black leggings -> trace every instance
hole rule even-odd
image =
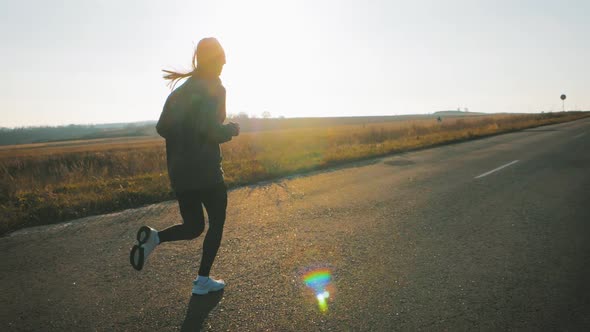
[[[209,228],[204,239],[202,259],[198,274],[202,276],[209,276],[210,271],[221,242],[224,224],[226,216],[227,200],[227,189],[224,182],[214,186],[200,190],[190,191],[177,193],[181,216],[183,220],[183,224],[174,225],[158,233],[159,237],[161,243],[170,241],[187,240],[195,239],[204,232],[205,224],[205,220],[202,205],[206,208],[209,221]]]

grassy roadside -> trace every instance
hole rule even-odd
[[[113,146],[98,144],[72,148],[60,148],[14,149],[0,150],[0,235],[20,228],[59,222],[86,216],[111,212],[166,200],[175,197],[170,189],[166,172],[165,150],[161,139],[148,142],[130,142]],[[342,126],[247,133],[223,145],[224,167],[227,182],[230,187],[333,166],[342,163],[487,136],[588,117],[590,113],[577,112],[527,115],[499,115],[452,119],[446,119],[441,123],[431,119],[425,120],[349,125]]]

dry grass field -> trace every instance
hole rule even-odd
[[[143,205],[173,198],[167,176],[164,140],[155,138],[124,138],[21,145],[0,147],[0,234],[20,228],[51,223]],[[226,144],[222,145],[227,183],[230,187],[331,166],[339,163],[453,142],[543,125],[574,120],[590,115],[586,112],[518,115],[496,115],[446,119],[440,123],[433,119],[362,124],[315,128],[304,128],[245,133]]]

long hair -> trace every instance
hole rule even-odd
[[[221,45],[218,40],[212,37],[201,39],[197,45],[193,54],[191,66],[192,70],[184,73],[170,70],[161,70],[165,73],[163,78],[169,81],[167,85],[174,89],[175,85],[182,79],[189,77],[195,74],[200,62],[201,66],[206,66],[211,61],[222,56],[225,62],[225,53]]]
[[[161,70],[165,73],[163,76],[164,79],[170,81],[166,84],[172,89],[174,89],[175,85],[181,80],[188,77],[192,76],[195,72],[197,68],[197,48],[195,48],[191,64],[192,70],[188,72],[183,72],[185,73],[169,70]]]

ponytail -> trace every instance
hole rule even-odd
[[[205,68],[212,61],[221,59],[225,65],[225,53],[218,40],[214,38],[210,37],[209,38],[205,38],[200,41],[194,51],[192,61],[192,70],[185,73],[169,70],[162,70],[164,74],[163,78],[169,81],[167,85],[174,89],[175,85],[182,79],[192,76],[197,72],[197,57]]]
[[[193,55],[192,66],[192,70],[188,72],[183,73],[175,71],[162,69],[164,70],[161,70],[165,73],[163,76],[164,79],[170,81],[166,84],[173,89],[174,89],[175,85],[181,80],[188,77],[192,76],[195,72],[197,67],[197,53],[195,48],[195,51]]]

